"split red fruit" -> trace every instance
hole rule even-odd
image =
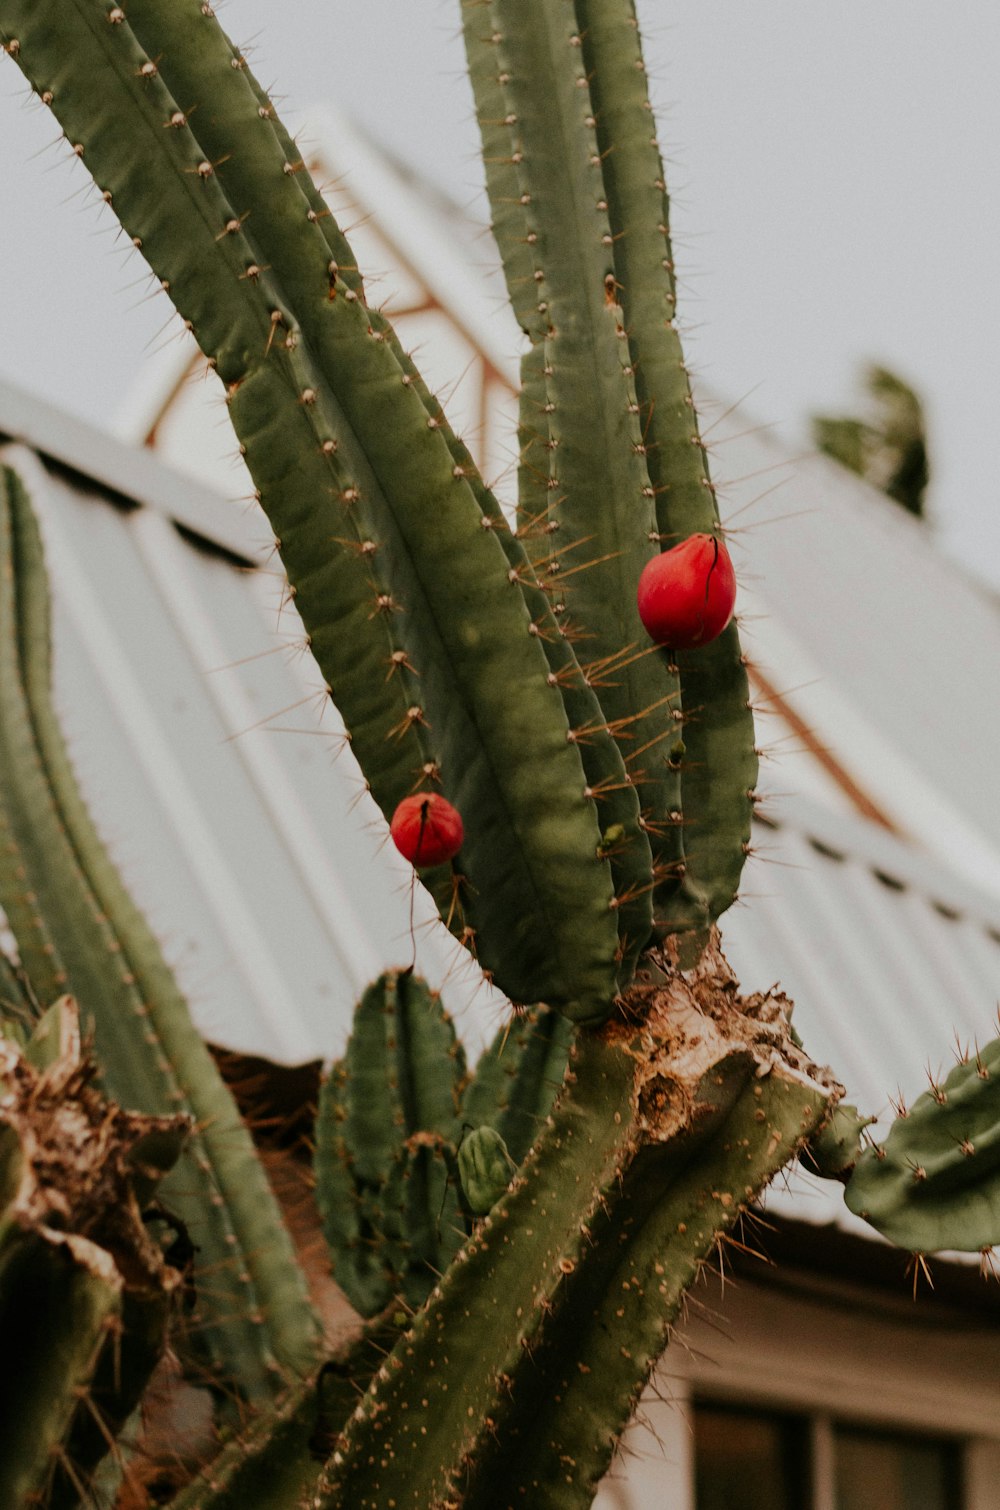
[[[640,618],[652,640],[674,649],[688,649],[709,643],[721,634],[731,619],[735,602],[736,584],[732,563],[724,543],[715,536],[699,532],[675,547],[651,559],[640,574],[637,592],[637,604]]]
[[[396,808],[390,824],[391,837],[400,853],[417,868],[432,867],[449,861],[458,853],[464,838],[462,818],[453,805],[437,793],[417,793],[403,799]]]

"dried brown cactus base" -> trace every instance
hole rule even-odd
[[[188,1131],[188,1119],[148,1117],[122,1110],[104,1097],[95,1084],[95,1067],[82,1050],[76,1004],[66,997],[49,1011],[34,1039],[23,1048],[0,1036],[0,1328],[8,1357],[18,1361],[0,1384],[0,1504],[74,1505],[138,1400],[165,1345],[167,1324],[183,1280],[142,1219],[160,1177],[176,1160]]]

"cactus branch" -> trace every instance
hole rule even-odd
[[[17,855],[0,854],[0,897],[18,929],[18,898],[28,893],[47,918],[60,966],[35,983],[39,993],[50,996],[70,986],[94,1026],[103,1075],[113,1094],[125,1104],[154,1115],[188,1110],[198,1124],[177,1175],[167,1182],[166,1198],[191,1229],[210,1279],[199,1320],[217,1367],[242,1390],[267,1397],[284,1371],[304,1372],[314,1360],[318,1333],[291,1245],[238,1111],[195,1027],[152,933],[126,891],[82,802],[51,703],[47,589],[41,541],[26,491],[10,468],[0,472],[0,524],[3,554],[0,588],[0,656],[4,656],[0,758],[8,823],[20,842]]]
[[[717,533],[718,512],[675,319],[676,295],[665,175],[655,129],[633,0],[575,0],[584,63],[590,87],[613,247],[615,280],[631,353],[649,471],[656,499],[656,528],[667,550],[695,532]],[[680,804],[684,815],[685,885],[666,902],[659,920],[663,932],[692,927],[701,931],[733,902],[749,841],[757,766],[747,679],[736,626],[731,625],[718,640],[706,646],[677,652],[684,718],[685,752]]]

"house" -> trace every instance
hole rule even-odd
[[[123,873],[162,938],[205,1036],[226,1047],[292,1064],[338,1053],[360,988],[383,967],[412,960],[443,991],[471,1048],[489,1039],[504,1009],[461,958],[390,845],[308,662],[261,517],[246,496],[219,394],[182,344],[120,419],[117,441],[0,387],[2,453],[21,469],[40,513],[56,595],[56,690],[81,781]],[[990,759],[1000,733],[999,700],[981,695],[1000,659],[1000,606],[937,554],[918,522],[822,459],[795,463],[737,412],[711,425],[727,473],[744,478],[722,491],[744,594],[740,602],[765,748],[764,803],[740,903],[723,921],[726,950],[748,989],[780,983],[796,1001],[796,1023],[815,1057],[831,1061],[859,1106],[883,1113],[894,1094],[913,1098],[959,1043],[990,1038],[1000,989],[1000,816]],[[838,1186],[797,1175],[723,1256],[725,1282],[705,1271],[598,1504],[624,1510],[1000,1510],[1000,1295],[957,1255],[932,1263],[933,1290],[906,1262],[844,1211]],[[363,264],[380,271],[387,306],[490,476],[510,473],[518,337],[506,319],[487,237],[345,121],[326,116],[312,127],[319,178],[333,178]]]

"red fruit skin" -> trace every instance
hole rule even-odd
[[[436,793],[417,793],[403,799],[396,808],[390,823],[390,834],[399,852],[417,868],[428,868],[450,861],[458,852],[465,836],[460,814],[446,799]]]
[[[735,603],[736,582],[731,560],[724,542],[709,534],[694,534],[677,546],[651,559],[641,573],[637,590],[637,605],[640,618],[650,637],[658,643],[674,649],[690,649],[709,643],[721,634],[731,619]]]

